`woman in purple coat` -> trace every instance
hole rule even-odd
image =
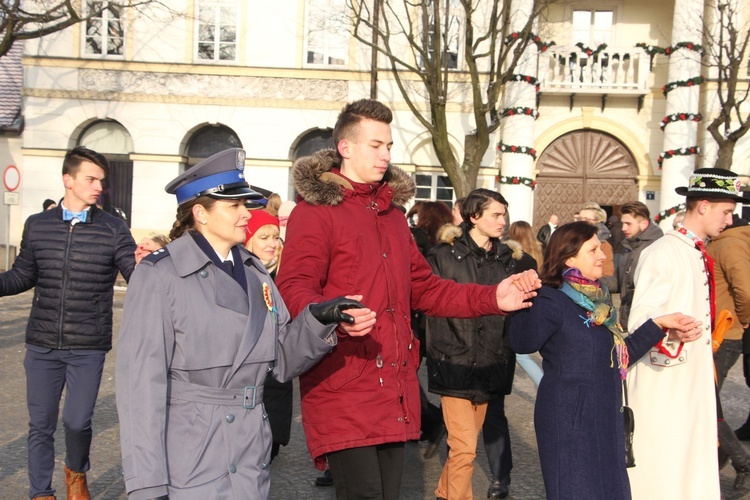
[[[697,339],[701,332],[700,322],[679,313],[652,318],[625,339],[607,289],[599,283],[605,257],[596,234],[597,228],[584,222],[576,222],[559,227],[553,234],[546,248],[541,276],[543,284],[531,308],[515,314],[510,330],[511,348],[518,353],[540,352],[543,358],[544,375],[538,390],[535,411],[535,424],[540,461],[548,499],[630,499],[631,495],[625,463],[624,427],[622,413],[622,383],[629,363],[634,362],[665,337],[665,329],[670,337],[685,342]]]

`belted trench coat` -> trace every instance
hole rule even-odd
[[[248,293],[228,273],[217,267],[188,233],[141,261],[134,272],[125,300],[116,361],[116,393],[126,490],[132,499],[152,498],[168,494],[171,499],[261,499],[269,497],[270,478],[268,469],[272,439],[271,430],[262,402],[262,386],[270,369],[284,382],[305,371],[332,348],[337,336],[331,334],[335,325],[323,326],[305,308],[293,323],[274,284],[259,260],[242,248],[235,246],[234,255],[240,255]]]

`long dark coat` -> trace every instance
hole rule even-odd
[[[601,499],[614,500],[631,498],[630,487],[626,470],[623,419],[620,409],[622,404],[622,387],[614,356],[612,332],[602,326],[585,326],[586,311],[559,290],[545,286],[540,289],[532,307],[514,314],[510,329],[511,348],[518,353],[540,352],[543,358],[544,375],[538,390],[534,417],[541,465],[548,499]],[[631,364],[641,357],[665,335],[650,319],[626,339]],[[634,417],[638,431],[638,413]]]

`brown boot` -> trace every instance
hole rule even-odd
[[[31,500],[56,500],[56,497],[54,496],[38,496],[36,497],[35,497]]]
[[[90,500],[90,496],[87,484],[86,473],[75,472],[70,470],[66,465],[64,468],[65,472],[67,491],[67,500]]]

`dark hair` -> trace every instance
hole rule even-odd
[[[429,201],[422,204],[419,210],[418,217],[418,221],[416,227],[422,228],[426,232],[428,240],[431,246],[437,245],[437,235],[439,228],[446,224],[451,223],[453,219],[450,208],[443,201]]]
[[[390,124],[393,118],[392,112],[387,106],[376,100],[370,99],[361,99],[348,104],[343,108],[338,117],[332,133],[334,141],[336,145],[343,139],[350,139],[354,128],[358,123],[364,119],[369,119],[388,124]]]
[[[413,218],[416,214],[418,221],[420,214],[420,207],[426,202],[423,200],[417,200],[412,206],[405,214],[410,226],[414,226]]]
[[[507,209],[508,203],[504,197],[498,192],[483,188],[472,190],[461,204],[460,209],[461,215],[468,231],[475,226],[471,221],[472,217],[477,218],[481,217],[485,209],[490,205],[493,200],[503,204]]]
[[[73,177],[77,175],[80,165],[83,161],[88,161],[95,164],[104,170],[105,177],[109,177],[109,165],[107,159],[101,154],[82,146],[79,146],[66,153],[63,163],[62,172],[63,175],[67,174]]]
[[[202,205],[206,210],[210,210],[219,200],[208,196],[202,196],[186,202],[178,206],[176,215],[176,219],[169,234],[169,240],[172,241],[183,235],[187,231],[194,230],[197,225],[192,213],[192,208],[196,205]]]
[[[540,274],[543,285],[558,288],[562,283],[562,273],[567,268],[565,261],[577,255],[584,243],[597,234],[597,227],[583,221],[577,221],[560,226],[552,233],[545,250]]]
[[[454,207],[457,207],[460,213],[460,211],[462,206],[466,199],[466,197],[461,197],[463,198],[459,198],[454,201]]]
[[[55,205],[58,203],[51,199],[45,199],[43,203],[43,210],[47,210],[51,205]]]
[[[650,213],[648,207],[643,203],[639,201],[633,201],[622,205],[621,210],[622,215],[628,214],[634,217],[640,217],[649,221],[650,217]]]

